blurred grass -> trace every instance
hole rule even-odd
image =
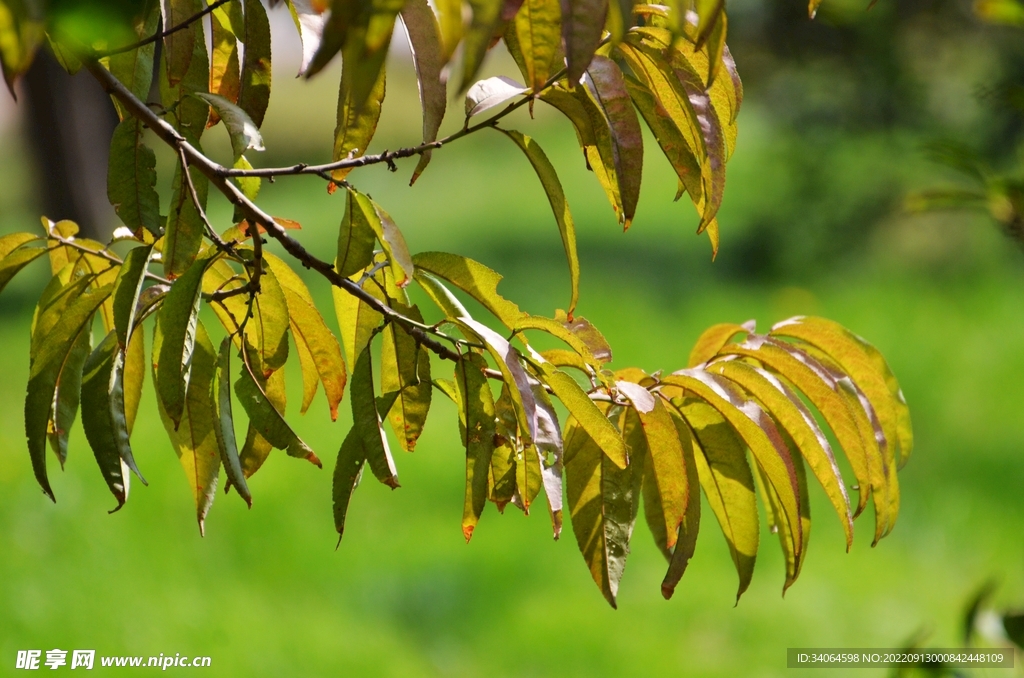
[[[763,326],[798,312],[831,316],[879,346],[900,378],[916,422],[917,452],[900,477],[903,507],[895,533],[871,550],[869,516],[862,517],[852,553],[844,553],[840,528],[820,490],[813,490],[814,537],[801,578],[782,600],[784,570],[775,537],[765,532],[752,587],[734,608],[735,574],[717,524],[706,509],[696,555],[671,603],[658,594],[664,563],[639,523],[616,611],[609,609],[588,575],[569,530],[553,544],[546,515],[488,512],[468,547],[461,538],[463,452],[459,449],[455,412],[439,395],[418,452],[397,458],[403,488],[392,493],[369,478],[355,494],[344,541],[336,553],[330,506],[330,471],[351,416],[331,424],[321,397],[296,427],[327,463],[323,471],[276,452],[250,484],[256,501],[250,512],[235,495],[219,496],[200,540],[188,490],[148,392],[132,444],[151,487],[134,486],[129,504],[117,514],[77,427],[66,472],[49,465],[58,503],[52,506],[38,491],[26,455],[20,408],[27,378],[28,318],[46,272],[38,264],[0,296],[0,341],[7,369],[0,386],[0,652],[5,667],[19,648],[95,648],[100,655],[210,654],[216,676],[346,675],[413,676],[782,675],[789,646],[893,647],[922,628],[934,629],[934,645],[956,644],[961,604],[978,583],[994,574],[1005,579],[1000,594],[1007,602],[1024,600],[1023,417],[1024,266],[991,227],[968,218],[893,218],[870,236],[853,208],[844,219],[864,254],[837,266],[821,260],[813,277],[762,276],[756,266],[778,243],[729,247],[771,214],[814,220],[843,204],[792,205],[792,184],[809,180],[789,172],[786,151],[800,141],[773,128],[754,104],[745,111],[722,218],[723,252],[713,265],[705,238],[694,238],[692,208],[670,203],[675,181],[650,143],[641,211],[630,234],[619,233],[606,200],[584,168],[568,126],[539,111],[536,123],[521,115],[513,125],[539,138],[562,175],[579,229],[583,275],[580,311],[605,332],[616,351],[615,367],[678,368],[701,330],[712,323],[757,318]],[[527,162],[500,135],[484,133],[439,152],[417,186],[405,189],[411,162],[393,176],[382,167],[365,169],[351,178],[387,206],[415,250],[444,249],[476,257],[507,275],[501,291],[530,311],[549,314],[568,299],[567,275],[551,213]],[[852,202],[889,181],[921,181],[911,137],[838,138],[821,162]],[[293,162],[324,144],[333,124],[331,74],[314,83],[314,106],[283,107],[299,85],[279,77],[266,131],[269,152],[260,164]],[[285,178],[266,186],[262,201],[269,211],[303,222],[302,241],[328,257],[342,208],[339,196],[328,198],[319,180]],[[0,233],[37,228],[14,138],[0,145]],[[418,133],[418,110],[406,75],[394,67],[379,149],[407,143]],[[220,201],[210,213],[223,224],[231,215]],[[328,290],[316,283],[321,308],[330,309]],[[896,151],[908,161],[877,170]]]

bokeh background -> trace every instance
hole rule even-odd
[[[827,0],[813,23],[798,0],[737,0],[730,4],[730,44],[746,86],[738,148],[729,166],[720,255],[714,263],[690,206],[671,202],[676,179],[649,138],[641,207],[629,233],[622,233],[596,181],[586,171],[569,124],[541,108],[508,124],[538,138],[560,171],[577,223],[583,274],[580,312],[601,328],[615,349],[614,367],[679,368],[703,327],[756,317],[762,328],[793,314],[820,314],[837,320],[880,346],[901,381],[914,418],[917,451],[901,475],[902,510],[893,535],[871,549],[869,514],[861,519],[851,553],[819,487],[812,490],[814,535],[801,578],[783,598],[784,567],[774,535],[764,533],[752,587],[734,607],[736,576],[717,525],[707,510],[695,556],[672,602],[659,596],[664,564],[640,520],[616,610],[609,609],[591,580],[570,533],[553,543],[546,515],[487,511],[469,546],[460,534],[463,462],[454,409],[439,395],[417,452],[398,456],[401,490],[366,481],[354,495],[344,542],[335,552],[330,489],[333,456],[352,420],[347,410],[332,424],[322,397],[294,426],[328,463],[323,471],[276,452],[250,483],[256,501],[249,511],[235,494],[218,497],[200,539],[188,488],[148,393],[132,444],[151,486],[135,486],[127,506],[117,514],[78,427],[64,473],[50,464],[57,505],[44,498],[32,477],[21,423],[31,313],[48,271],[37,262],[0,297],[0,674],[8,674],[18,649],[92,648],[102,655],[210,654],[216,676],[553,676],[644,675],[771,676],[785,674],[786,647],[895,647],[923,631],[932,647],[958,644],[963,604],[982,582],[997,578],[999,603],[1024,605],[1024,254],[983,216],[965,212],[913,215],[902,207],[909,191],[954,181],[954,175],[927,161],[926,146],[950,138],[971,146],[996,168],[1019,162],[1021,118],[1005,94],[1024,77],[1024,43],[1013,29],[981,25],[965,3],[951,0],[881,0],[869,11],[862,0]],[[419,183],[407,186],[413,163],[359,170],[350,179],[389,209],[414,250],[443,249],[478,258],[507,276],[500,290],[530,312],[550,314],[568,300],[568,281],[560,241],[543,193],[527,161],[500,135],[484,132],[440,150]],[[267,148],[257,165],[328,159],[340,64],[309,82],[297,80],[297,41],[285,9],[274,9],[274,94],[264,130]],[[38,229],[44,181],[28,142],[31,116],[0,94],[0,233]],[[316,179],[285,178],[265,187],[260,200],[272,213],[302,222],[301,241],[329,258],[344,204]],[[408,54],[394,47],[377,150],[417,143],[420,113]],[[230,152],[222,128],[207,132],[207,149],[221,159]],[[515,73],[499,46],[489,58],[490,73]],[[310,281],[326,315],[332,319],[329,289]],[[226,228],[231,213],[221,201],[210,212]],[[460,126],[461,101],[455,100],[446,126]],[[169,183],[171,158],[160,150],[163,184]],[[295,410],[299,375],[289,372]]]

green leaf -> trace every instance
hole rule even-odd
[[[694,552],[699,529],[701,506],[693,437],[687,426],[674,409],[669,409],[676,431],[678,440],[682,448],[684,466],[687,479],[687,506],[684,518],[676,536],[676,544],[669,560],[669,567],[661,586],[662,595],[666,600],[671,598]],[[646,493],[653,485],[652,469],[649,464],[645,466],[643,493],[645,493],[645,514],[649,505]],[[649,502],[654,504],[656,509],[658,502]]]
[[[108,487],[118,502],[118,506],[110,512],[118,511],[126,501],[129,491],[129,468],[146,484],[135,463],[130,445],[126,414],[123,375],[125,355],[118,342],[116,331],[111,331],[86,360],[83,370],[82,385],[82,422],[85,433]]]
[[[631,102],[621,70],[610,58],[596,55],[586,72],[586,90],[600,109],[605,119],[612,142],[615,174],[622,203],[622,212],[617,216],[627,230],[635,214],[640,189],[643,161],[643,150],[642,135],[636,113]]]
[[[239,379],[235,383],[235,392],[249,417],[252,427],[276,449],[285,450],[289,456],[307,460],[319,467],[323,466],[311,448],[297,436],[285,420],[281,411],[277,408],[252,367],[252,361],[246,349],[241,352],[242,367]]]
[[[565,47],[569,81],[574,84],[579,82],[585,71],[591,64],[593,56],[599,45],[605,25],[605,20],[608,10],[608,0],[561,0],[562,34]]]
[[[441,33],[436,17],[427,0],[407,0],[401,12],[402,19],[406,28],[416,72],[421,105],[423,112],[423,144],[435,141],[446,110],[447,90],[442,71],[447,60],[442,43]],[[414,183],[430,161],[432,151],[428,150],[421,155],[409,185]]]
[[[516,131],[502,129],[501,131],[517,145],[527,156],[539,178],[547,196],[557,222],[570,271],[571,293],[568,313],[571,317],[578,301],[579,287],[579,263],[576,244],[575,226],[560,181],[554,168],[541,148],[533,139]]]
[[[239,453],[239,458],[243,473],[246,478],[250,477],[259,470],[269,457],[270,453],[273,449],[273,445],[262,435],[251,421],[248,426],[243,446]],[[283,369],[273,372],[265,382],[260,384],[267,398],[276,411],[284,415],[287,403],[285,376]]]
[[[336,268],[341,276],[350,277],[364,269],[372,263],[376,230],[371,225],[371,221],[379,220],[371,200],[366,196],[352,189],[346,189],[346,210],[339,230]]]
[[[455,295],[442,283],[437,278],[421,269],[415,269],[414,278],[426,294],[441,310],[447,318],[472,317]]]
[[[747,459],[744,443],[718,411],[700,400],[689,399],[682,403],[679,411],[690,428],[696,448],[694,456],[696,471],[709,505],[716,517],[724,536],[739,577],[737,602],[750,584],[759,543],[759,524],[753,477]]]
[[[774,419],[780,424],[802,455],[809,463],[835,509],[844,529],[848,551],[853,544],[853,520],[848,496],[830,444],[811,414],[796,395],[770,373],[748,364],[732,360],[713,363],[707,371],[723,376],[758,399]]]
[[[380,416],[375,398],[370,347],[368,342],[360,353],[352,372],[351,396],[353,419],[353,426],[361,439],[370,468],[379,481],[394,489],[399,487],[395,465],[381,422]]]
[[[0,258],[0,293],[14,277],[19,272],[27,265],[47,252],[46,247],[26,247],[18,249],[14,249]],[[12,234],[4,237],[23,236],[29,234]],[[39,239],[33,237],[30,241],[25,239],[25,243],[33,242]]]
[[[684,451],[679,439],[679,434],[668,410],[658,397],[652,397],[648,391],[639,385],[621,381],[616,384],[634,406],[626,414],[626,439],[630,447],[630,458],[645,457],[644,468],[645,513],[656,542],[662,552],[668,555],[675,546],[678,533],[687,511],[689,494],[688,479],[684,462]],[[646,398],[640,398],[638,392],[642,392]]]
[[[184,412],[186,394],[192,373],[192,364],[195,345],[199,311],[201,303],[201,285],[206,270],[215,259],[217,255],[207,255],[195,261],[180,279],[173,284],[157,314],[162,331],[162,340],[159,352],[154,345],[155,365],[155,381],[158,398],[169,420],[177,427]]]
[[[238,102],[239,107],[246,112],[258,128],[262,126],[270,98],[271,86],[271,35],[269,21],[261,0],[244,0],[245,32],[242,40],[245,46],[241,71],[241,81]]]
[[[352,493],[360,480],[366,456],[361,437],[353,427],[346,436],[340,448],[333,476],[333,511],[336,530],[339,535],[339,544],[344,532],[345,522]]]
[[[517,305],[500,296],[497,292],[497,286],[503,276],[478,262],[458,255],[440,252],[417,253],[412,259],[416,269],[421,269],[451,283],[468,294],[486,308],[510,330],[515,328],[524,314]]]
[[[525,66],[524,78],[535,93],[541,91],[549,78],[561,67],[561,10],[559,4],[545,0],[525,0],[515,17],[512,28]]]
[[[464,31],[462,4],[461,0],[436,0],[434,4],[438,13],[438,23],[441,34],[443,50],[443,62],[448,63],[462,39]]]
[[[141,400],[145,376],[147,371],[144,332],[137,332],[132,335],[125,353],[124,366],[121,376],[124,394],[124,407],[127,431],[131,435],[136,420]]]
[[[465,496],[462,521],[462,529],[466,542],[470,540],[484,508],[488,495],[488,475],[495,447],[495,407],[488,380],[483,371],[487,366],[486,361],[478,353],[465,353],[463,359],[456,363],[454,378],[462,439],[466,452],[466,473]]]
[[[403,235],[388,213],[376,203],[370,200],[375,216],[369,219],[369,223],[382,247],[388,259],[395,283],[400,288],[404,288],[411,282],[414,272],[414,263]]]
[[[30,16],[26,3],[18,2],[6,2],[0,5],[0,67],[12,96],[16,98],[14,87],[14,80],[29,69],[36,51],[45,38],[45,23],[37,16]]]
[[[184,175],[183,167],[179,162],[176,168],[172,185],[172,195],[169,214],[167,218],[163,252],[165,277],[172,280],[180,276],[195,262],[203,243],[205,225],[201,214],[193,200]],[[208,179],[199,172],[189,168],[188,172],[192,179],[199,201],[199,208],[205,209],[209,187]]]
[[[235,487],[239,494],[250,508],[252,504],[252,498],[246,482],[246,477],[240,459],[236,441],[231,399],[231,372],[230,365],[231,341],[228,336],[222,342],[218,353],[212,387],[216,421],[214,429],[220,454],[220,458],[230,485]]]
[[[512,500],[516,493],[518,458],[522,457],[523,451],[510,389],[503,385],[500,396],[495,402],[495,447],[491,456],[490,469],[488,480],[488,499],[494,502],[499,512],[503,512],[506,505]]]
[[[386,93],[386,71],[382,64],[376,75],[376,80],[372,81],[367,92],[363,92],[365,85],[357,79],[366,76],[360,64],[346,60],[343,69],[339,93],[332,160],[336,161],[365,155],[369,145],[376,131]],[[344,181],[353,168],[343,168],[332,171],[332,178],[336,181]]]
[[[306,413],[316,391],[318,383],[323,383],[333,421],[337,419],[338,405],[342,399],[347,379],[346,367],[338,341],[324,321],[304,283],[284,261],[272,254],[264,253],[265,259],[277,278],[286,299],[290,326],[299,357],[303,375],[303,400],[300,413]]]
[[[158,406],[163,423],[184,471],[193,495],[196,506],[196,515],[201,535],[205,535],[205,518],[216,496],[216,489],[221,463],[221,457],[217,431],[219,424],[217,413],[217,400],[214,394],[213,384],[217,359],[217,354],[205,329],[201,322],[196,324],[193,357],[194,375],[178,421],[172,420],[158,397]],[[168,337],[164,334],[163,319],[158,317],[154,338],[154,355],[158,355],[166,344]]]
[[[463,44],[463,73],[459,91],[466,91],[474,81],[489,47],[493,36],[501,17],[502,0],[467,0],[472,11],[470,23],[466,29]]]
[[[799,489],[793,458],[772,421],[756,403],[742,398],[721,378],[700,370],[688,368],[663,378],[664,383],[687,389],[716,409],[734,428],[750,449],[759,468],[763,470],[772,488],[778,495],[789,535],[793,542],[792,550],[798,557],[803,553],[804,540],[801,528],[799,508]]]
[[[135,327],[139,296],[142,290],[148,265],[153,252],[153,246],[144,246],[132,249],[124,258],[124,262],[117,274],[112,294],[114,322],[119,344],[122,348],[127,347]]]
[[[407,451],[413,451],[425,424],[431,400],[430,352],[393,321],[384,328],[381,356],[381,393],[397,393],[397,398],[388,415],[389,420],[401,447]],[[404,316],[422,323],[423,319],[418,309],[396,302],[391,306]]]
[[[239,106],[219,94],[199,93],[199,97],[210,104],[218,116],[224,123],[228,131],[233,151],[236,161],[249,149],[260,151],[265,150],[262,136],[258,128],[246,112]]]
[[[202,40],[202,27],[199,21],[185,28],[165,35],[163,52],[166,65],[166,77],[172,88],[185,78],[194,57],[194,44]],[[162,25],[167,28],[175,27],[202,11],[203,7],[201,0],[160,0],[163,21]]]
[[[47,480],[45,457],[46,439],[51,434],[59,439],[57,450],[62,466],[66,456],[67,433],[77,411],[83,365],[91,350],[90,322],[99,306],[111,294],[111,286],[106,286],[97,290],[84,290],[90,278],[83,278],[65,287],[55,286],[59,292],[48,307],[40,313],[33,335],[30,371],[25,408],[25,424],[31,460],[36,478],[45,493],[53,500],[54,496]]]
[[[240,59],[237,39],[239,34],[244,34],[245,26],[241,2],[232,1],[213,10],[211,14],[211,44],[212,42],[209,92],[219,96],[233,104],[238,102],[241,87],[240,68]],[[220,114],[215,109],[208,126],[216,124]]]
[[[154,76],[155,41],[137,48],[110,57],[108,67],[111,73],[131,92],[139,99],[146,100],[150,91]],[[138,40],[142,40],[156,33],[160,19],[160,8],[156,2],[147,2],[149,9],[134,18],[132,27]],[[117,98],[113,99],[121,120],[125,120],[129,115]]]
[[[567,499],[573,530],[580,550],[595,582],[608,602],[615,608],[618,588],[623,572],[640,499],[640,482],[643,470],[639,464],[632,464],[622,469],[615,466],[601,448],[573,419],[566,423],[565,446],[565,464]]]

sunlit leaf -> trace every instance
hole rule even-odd
[[[361,66],[346,60],[343,69],[339,93],[332,159],[336,161],[365,155],[368,147],[376,131],[386,92],[386,73],[383,65],[376,74],[376,79],[370,85],[368,91],[364,92],[365,85],[355,79],[363,76]],[[343,181],[353,168],[343,168],[332,171],[333,180]]]
[[[298,75],[305,74],[322,42],[324,30],[327,18],[327,14],[316,7],[318,3],[313,0],[288,0],[288,6],[299,33],[302,45],[302,58]]]
[[[226,126],[229,133],[233,152],[237,160],[246,151],[250,149],[261,151],[265,150],[262,137],[259,130],[253,121],[243,109],[229,100],[217,94],[201,93],[197,95],[208,102]]]
[[[699,530],[701,505],[696,460],[695,448],[696,444],[688,427],[678,415],[678,410],[669,409],[682,450],[684,467],[687,479],[686,513],[676,536],[676,545],[669,559],[669,567],[661,586],[662,595],[666,599],[670,599],[689,562],[693,555]],[[643,488],[645,503],[645,514],[652,503],[655,510],[658,506],[658,502],[650,502],[646,493],[654,486],[652,464],[646,464]]]
[[[34,260],[47,253],[47,249],[43,247],[21,247],[21,245],[36,242],[39,238],[25,234],[12,234],[3,237],[28,236],[9,252],[5,253],[0,248],[0,254],[4,254],[0,260],[0,290],[1,292],[17,273]]]
[[[447,60],[442,43],[442,37],[438,22],[427,0],[408,0],[400,12],[406,29],[417,75],[417,81],[423,116],[423,143],[435,141],[446,110],[447,92],[445,78],[442,71]],[[428,150],[421,155],[409,184],[414,183],[430,161],[432,151]]]
[[[524,86],[511,78],[504,76],[495,76],[477,82],[470,87],[466,93],[465,100],[465,113],[467,119],[498,106],[528,91]]]
[[[542,383],[531,378],[531,385],[534,398],[537,404],[537,430],[533,446],[537,449],[539,469],[547,501],[554,539],[559,539],[562,530],[563,494],[563,440],[557,416],[550,399]]]
[[[155,189],[156,179],[156,155],[143,141],[143,124],[136,120],[127,118],[118,125],[112,138],[108,165],[107,192],[109,201],[124,224],[135,233],[144,228],[158,236],[161,230],[159,203],[159,197]]]
[[[351,398],[354,430],[358,433],[365,451],[368,464],[378,480],[394,489],[399,487],[397,472],[387,439],[383,429],[375,397],[370,348],[368,343],[360,353],[352,372],[351,385]]]
[[[396,393],[397,397],[390,411],[388,418],[401,447],[407,451],[413,451],[425,424],[431,400],[430,352],[393,321],[384,328],[381,355],[381,393]],[[414,306],[410,307],[395,301],[393,307],[404,316],[419,322],[423,320],[419,310]]]
[[[524,314],[517,305],[500,296],[496,291],[502,276],[480,263],[462,256],[440,252],[425,252],[416,254],[412,259],[416,268],[421,269],[451,283],[468,294],[491,312],[509,329],[514,329]]]
[[[463,445],[466,450],[466,472],[465,495],[462,522],[463,535],[468,542],[471,538],[486,503],[488,492],[488,475],[495,446],[495,408],[488,380],[483,371],[488,365],[481,355],[467,352],[456,365],[454,379]]]
[[[518,47],[524,61],[527,84],[534,92],[538,92],[543,88],[547,81],[561,66],[561,9],[559,3],[543,0],[525,0],[516,15],[512,26]]]
[[[238,36],[244,34],[245,26],[241,2],[233,1],[212,10],[210,23],[211,29],[210,74],[209,92],[219,96],[233,104],[237,104],[241,87]],[[213,126],[221,118],[215,107],[207,126]]]
[[[336,287],[332,287],[335,309],[340,331],[341,339],[344,346],[346,363],[350,366],[354,365],[356,360],[369,341],[374,330],[379,327],[383,319],[381,314],[353,295]],[[383,274],[379,273],[364,282],[363,289],[380,301],[384,302],[383,283]],[[349,278],[358,281],[361,275],[357,273]]]
[[[471,10],[471,18],[469,24],[466,28],[463,43],[463,74],[459,91],[466,91],[474,81],[489,47],[496,28],[501,18],[502,0],[466,0]]]
[[[491,459],[488,481],[488,499],[494,502],[499,512],[503,512],[506,505],[511,502],[516,493],[518,458],[522,456],[522,445],[518,430],[518,424],[513,403],[511,390],[504,384],[499,397],[495,402],[495,444]]]
[[[271,86],[271,38],[270,27],[265,8],[260,0],[244,0],[245,28],[244,36],[240,36],[245,46],[241,70],[241,81],[237,103],[240,108],[245,111],[258,128],[262,126],[270,98]]]
[[[728,342],[737,335],[745,337],[755,330],[753,321],[749,321],[743,325],[732,323],[723,323],[714,325],[705,330],[698,339],[691,350],[688,362],[688,367],[694,367],[710,360],[717,355]]]

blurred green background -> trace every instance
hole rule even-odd
[[[20,416],[28,366],[28,322],[48,271],[39,262],[0,295],[0,350],[5,357],[0,402],[0,674],[7,675],[18,649],[96,649],[99,655],[211,655],[216,676],[410,676],[783,675],[788,647],[894,647],[924,629],[932,646],[954,646],[959,640],[960,610],[972,591],[989,576],[1000,578],[998,602],[1024,604],[1024,256],[983,217],[965,213],[909,215],[901,207],[905,193],[951,179],[924,159],[922,145],[940,138],[963,139],[1000,167],[1016,160],[1021,128],[999,94],[1024,72],[1020,34],[976,24],[967,5],[939,0],[881,1],[870,11],[854,0],[827,0],[814,24],[795,0],[741,0],[730,6],[731,45],[747,88],[737,151],[729,166],[720,255],[714,264],[691,207],[671,202],[676,180],[649,138],[641,207],[631,231],[623,235],[597,183],[586,171],[569,125],[538,106],[535,121],[523,112],[508,124],[538,138],[561,174],[577,223],[583,275],[580,312],[602,329],[616,351],[613,366],[676,370],[704,327],[756,317],[762,328],[793,314],[818,314],[833,318],[876,344],[888,358],[911,405],[917,439],[915,455],[900,476],[902,509],[895,532],[872,550],[868,515],[861,519],[851,553],[819,487],[812,490],[814,535],[801,578],[782,599],[783,565],[775,537],[765,531],[752,587],[734,607],[736,576],[717,524],[706,510],[695,556],[672,602],[658,593],[665,565],[639,521],[616,612],[608,607],[590,578],[570,531],[553,543],[546,514],[487,511],[469,546],[460,537],[463,462],[454,409],[439,395],[418,451],[397,457],[402,488],[393,492],[369,480],[354,496],[344,542],[336,552],[329,482],[335,452],[350,424],[348,409],[332,424],[321,396],[306,417],[297,416],[298,374],[289,372],[293,425],[326,462],[324,471],[276,452],[250,484],[255,499],[251,511],[234,494],[217,498],[200,539],[188,488],[148,392],[132,445],[151,486],[136,485],[127,506],[117,514],[78,427],[64,473],[49,459],[57,505],[44,498],[31,475]],[[359,170],[349,178],[389,209],[415,251],[440,248],[478,258],[507,276],[500,290],[529,311],[549,315],[568,300],[568,279],[555,223],[530,165],[502,136],[486,131],[441,150],[415,187],[406,186],[413,163]],[[290,19],[275,10],[275,91],[264,130],[268,149],[256,165],[323,159],[329,155],[339,64],[310,82],[299,81]],[[39,208],[22,124],[5,93],[0,118],[0,233],[38,229]],[[260,197],[269,212],[302,222],[301,241],[329,258],[344,204],[315,179],[282,178]],[[420,113],[408,58],[395,50],[377,150],[418,142]],[[229,151],[222,128],[207,131],[206,149],[223,160]],[[310,281],[326,315],[333,317],[326,285]],[[210,209],[215,222],[226,228],[231,215],[222,201]],[[509,61],[495,50],[488,68],[512,75]],[[462,103],[454,100],[447,127],[458,128]],[[159,150],[165,181],[172,160]]]

